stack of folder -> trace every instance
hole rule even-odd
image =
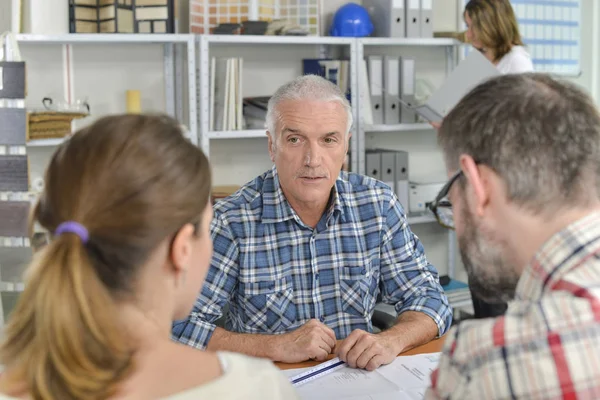
[[[374,25],[374,36],[383,37],[429,38],[433,36],[433,25],[432,21],[433,13],[433,0],[363,0],[362,4],[368,10]]]
[[[403,123],[409,124],[416,122],[416,115],[414,111],[401,107],[401,100],[407,103],[414,104],[416,83],[415,74],[415,60],[411,58],[373,55],[367,57],[359,72],[362,92],[370,95],[363,98],[365,102],[364,111],[364,123],[368,125],[373,124],[377,125],[381,124],[392,125]]]
[[[244,126],[242,96],[242,78],[243,58],[217,58],[213,57],[211,61],[210,84],[210,131],[242,130]]]

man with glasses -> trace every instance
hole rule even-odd
[[[505,316],[464,322],[448,333],[439,367],[432,375],[432,385],[425,398],[467,399],[600,398],[600,116],[591,98],[576,86],[539,74],[500,76],[481,84],[465,97],[444,120],[438,134],[450,180],[431,207],[439,218],[456,229],[461,254],[473,290],[487,301],[510,301]]]

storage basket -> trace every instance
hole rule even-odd
[[[83,118],[90,114],[85,113],[67,112],[47,111],[28,112],[28,124],[27,139],[30,140],[38,139],[61,138],[71,134],[71,124],[73,120]]]

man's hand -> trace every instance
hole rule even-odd
[[[385,332],[378,334],[373,334],[358,329],[351,332],[349,336],[339,344],[336,349],[336,353],[339,358],[353,368],[360,368],[372,371],[383,365],[391,363],[396,357],[402,349],[402,346],[394,336],[386,335]]]
[[[334,331],[316,319],[313,319],[308,322],[296,330],[282,335],[273,336],[275,351],[274,361],[280,361],[288,363],[305,361],[311,359],[322,361],[326,360],[329,355],[335,347],[336,340]]]

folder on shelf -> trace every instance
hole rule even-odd
[[[26,85],[25,62],[17,61],[0,61],[0,99],[24,99],[26,96]]]
[[[383,97],[383,119],[385,124],[398,124],[400,121],[400,108],[399,97],[400,81],[399,83],[400,73],[399,69],[400,65],[400,61],[398,57],[388,56],[384,56],[383,73],[383,78],[385,91]]]
[[[381,37],[406,37],[405,12],[405,7],[404,0],[363,0],[362,4],[368,11],[374,26],[374,36]]]
[[[0,108],[0,146],[26,146],[27,128],[27,116],[25,108]]]
[[[237,69],[236,102],[236,112],[237,110],[236,119],[236,129],[241,131],[244,127],[243,110],[243,73],[242,75],[243,67],[243,58],[237,58]]]
[[[212,75],[211,80],[214,84],[210,91],[214,94],[211,100],[211,105],[213,110],[210,131],[220,131],[226,129],[225,124],[227,107],[226,107],[227,80],[228,62],[226,58],[212,58]]]
[[[383,69],[382,65],[383,61],[381,56],[369,56],[367,61],[369,80],[369,91],[371,98],[371,106],[373,118],[373,124],[382,124],[383,122],[383,81],[382,77]]]
[[[433,0],[420,0],[420,37],[425,38],[429,38],[433,37],[433,26],[432,22],[433,6]]]
[[[372,177],[380,181],[382,177],[381,174],[381,153],[377,150],[367,150],[365,156],[366,160],[366,164],[365,166],[367,175]]]
[[[29,187],[28,168],[28,160],[26,155],[20,155],[16,156],[4,156],[0,157],[0,192],[23,192],[28,191]]]
[[[400,81],[401,88],[400,89],[400,101],[404,104],[415,104],[415,89],[416,85],[415,66],[415,59],[403,58],[400,59],[401,78]],[[415,111],[410,108],[404,107],[400,113],[400,119],[401,123],[414,123],[416,120],[416,116]]]
[[[396,195],[404,209],[406,214],[408,214],[409,206],[409,154],[405,151],[395,151],[394,164],[395,169],[394,174],[395,183],[394,188]]]
[[[367,125],[373,125],[373,113],[370,93],[369,86],[369,81],[367,69],[367,64],[366,60],[361,60],[359,71],[359,90],[361,98],[360,104],[363,105],[359,111],[363,123]]]
[[[0,201],[0,221],[3,221],[0,225],[0,237],[29,237],[28,222],[30,207],[30,202],[26,201]]]
[[[242,77],[243,59],[239,58],[211,58],[211,65],[210,87],[209,128],[210,131],[235,130],[243,129],[243,102],[242,93],[243,81]]]
[[[441,87],[432,94],[425,104],[417,106],[406,98],[403,97],[401,102],[405,110],[412,110],[416,112],[426,120],[432,122],[440,122],[449,111],[473,88],[484,81],[500,74],[494,65],[478,51],[471,51],[467,57],[449,74]]]
[[[420,36],[420,0],[406,0],[406,37],[411,38],[416,38]]]

